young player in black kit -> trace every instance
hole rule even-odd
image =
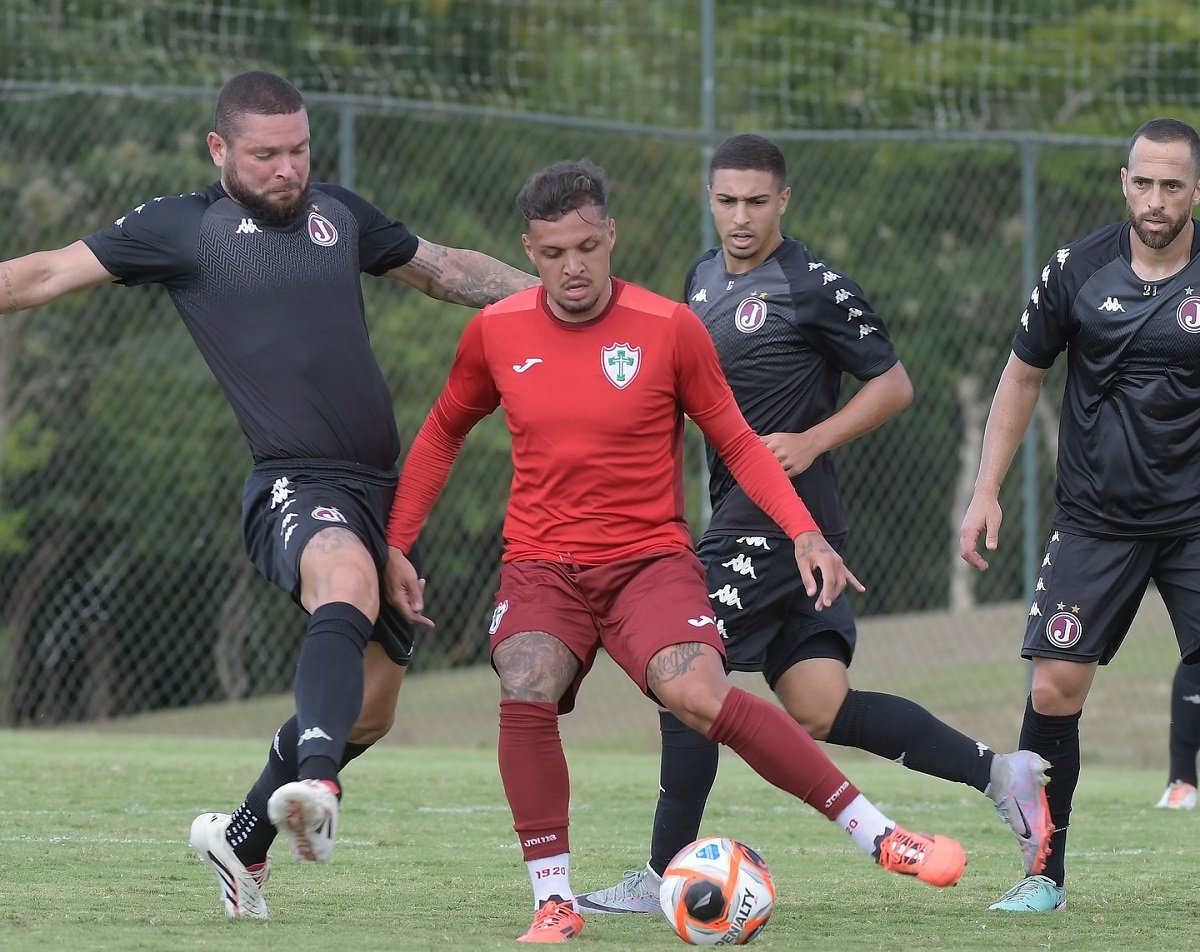
[[[246,551],[258,569],[311,615],[295,676],[296,713],[278,729],[263,772],[234,814],[204,813],[192,823],[190,843],[216,873],[227,916],[268,917],[262,890],[276,827],[287,835],[296,859],[325,861],[332,853],[341,791],[338,771],[391,729],[400,682],[413,651],[413,629],[380,595],[380,574],[388,559],[385,526],[394,492],[400,446],[391,397],[369,342],[359,281],[362,272],[402,281],[435,298],[478,308],[537,282],[535,278],[478,252],[431,244],[344,187],[310,181],[309,121],[303,99],[295,86],[275,75],[254,70],[232,78],[219,93],[207,145],[221,181],[186,195],[153,198],[109,226],[65,247],[0,262],[0,313],[35,307],[73,291],[111,282],[163,285],[234,410],[255,463],[244,487],[243,523]]]
[[[1098,667],[1115,657],[1152,578],[1171,616],[1182,659],[1200,659],[1200,292],[1200,232],[1191,214],[1200,197],[1200,140],[1192,127],[1173,119],[1155,119],[1140,127],[1131,140],[1127,163],[1120,176],[1128,218],[1059,249],[1047,263],[1023,313],[988,416],[975,490],[961,526],[960,555],[981,571],[989,564],[976,548],[982,531],[987,551],[997,548],[1002,517],[999,489],[1033,413],[1046,375],[1059,354],[1067,353],[1067,369],[1059,432],[1054,517],[1025,631],[1022,656],[1032,660],[1032,681],[1021,730],[1021,745],[1039,753],[1054,766],[1048,797],[1055,831],[1044,875],[1027,875],[990,908],[1010,911],[1051,912],[1066,906],[1065,849],[1073,795],[1080,771],[1079,719]]]
[[[781,463],[827,538],[839,549],[849,531],[829,452],[886,422],[910,404],[913,390],[884,325],[855,282],[817,257],[802,242],[782,235],[781,221],[790,197],[784,155],[774,143],[757,135],[735,135],[717,148],[710,163],[709,200],[722,245],[703,254],[686,275],[684,300],[705,322],[742,413]],[[777,527],[737,486],[725,465],[708,449],[712,517],[696,551],[706,566],[708,590],[732,669],[761,672],[788,712],[816,739],[870,751],[924,773],[964,783],[986,794],[1017,836],[1027,869],[1041,871],[1047,836],[1044,761],[1026,750],[1003,755],[951,728],[912,701],[889,694],[850,690],[847,671],[857,642],[854,618],[844,595],[819,613],[790,572],[788,548]],[[648,865],[611,887],[575,898],[585,913],[657,912],[659,878],[675,852],[695,839],[717,768],[717,746],[663,710],[660,790]],[[843,372],[864,383],[840,409],[837,404]]]

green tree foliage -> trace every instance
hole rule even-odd
[[[345,181],[433,242],[478,249],[526,269],[513,198],[527,174],[555,159],[589,157],[610,170],[617,227],[616,273],[675,298],[704,234],[703,151],[727,131],[764,130],[786,145],[795,197],[785,227],[858,281],[889,324],[918,390],[915,409],[837,457],[853,519],[852,565],[869,584],[868,613],[944,607],[954,493],[961,482],[967,383],[987,401],[1034,275],[1025,274],[1022,159],[1031,158],[1037,181],[1037,270],[1056,247],[1123,214],[1117,180],[1123,137],[1150,115],[1172,114],[1195,124],[1197,19],[1188,0],[1013,0],[983,5],[872,0],[716,2],[715,129],[702,129],[701,2],[577,4],[574,0],[305,0],[196,4],[142,0],[8,0],[0,17],[0,259],[69,243],[155,196],[198,188],[216,177],[203,143],[218,85],[239,69],[268,68],[292,77],[310,100],[316,177]],[[161,289],[103,288],[0,321],[0,706],[0,720],[104,714],[283,687],[303,623],[284,595],[256,582],[241,553],[237,501],[249,460],[241,433]],[[509,473],[507,436],[498,414],[474,432],[424,541],[432,593],[441,591],[439,630],[424,645],[424,666],[481,657]],[[401,437],[410,443],[435,396],[469,313],[384,281],[363,279],[373,341],[394,393]],[[981,598],[1012,598],[1021,591],[1019,483],[1009,479],[1009,543],[980,589]],[[1012,132],[1108,137],[1097,144],[1040,144],[1026,157]],[[813,136],[814,130],[859,130],[859,138]],[[689,478],[689,502],[695,515],[701,487]]]

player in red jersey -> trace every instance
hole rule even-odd
[[[710,335],[688,307],[611,276],[610,255],[615,239],[603,170],[587,161],[552,165],[529,178],[517,200],[528,228],[522,242],[544,285],[485,307],[465,329],[447,382],[406,457],[389,524],[388,595],[408,620],[424,625],[424,583],[406,557],[471,427],[501,406],[511,435],[514,472],[504,527],[505,551],[491,627],[492,662],[501,682],[499,766],[534,891],[535,918],[521,941],[558,942],[577,936],[583,926],[569,882],[568,773],[556,719],[573,708],[576,692],[602,645],[642,690],[692,728],[733,749],[763,778],[803,800],[846,829],[860,848],[884,867],[942,887],[958,882],[967,859],[955,840],[905,832],[867,800],[784,710],[730,684],[704,577],[684,517],[682,476],[683,416],[694,419],[748,494],[794,539],[797,568],[818,610],[830,606],[847,585],[863,588],[822,535],[774,456],[747,425],[725,380]]]

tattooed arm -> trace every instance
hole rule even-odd
[[[442,246],[420,239],[418,251],[407,264],[387,272],[386,276],[405,283],[434,298],[473,307],[480,308],[538,283],[536,277],[477,251]]]

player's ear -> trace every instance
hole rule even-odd
[[[522,234],[522,242],[525,253],[531,262],[536,266],[536,262],[528,235],[529,234]]]
[[[790,186],[786,186],[781,190],[780,197],[780,204],[779,213],[782,215],[786,210],[790,201],[791,191]]]
[[[214,163],[217,167],[222,168],[228,151],[227,143],[219,134],[214,131],[209,131],[206,141],[210,155]]]

